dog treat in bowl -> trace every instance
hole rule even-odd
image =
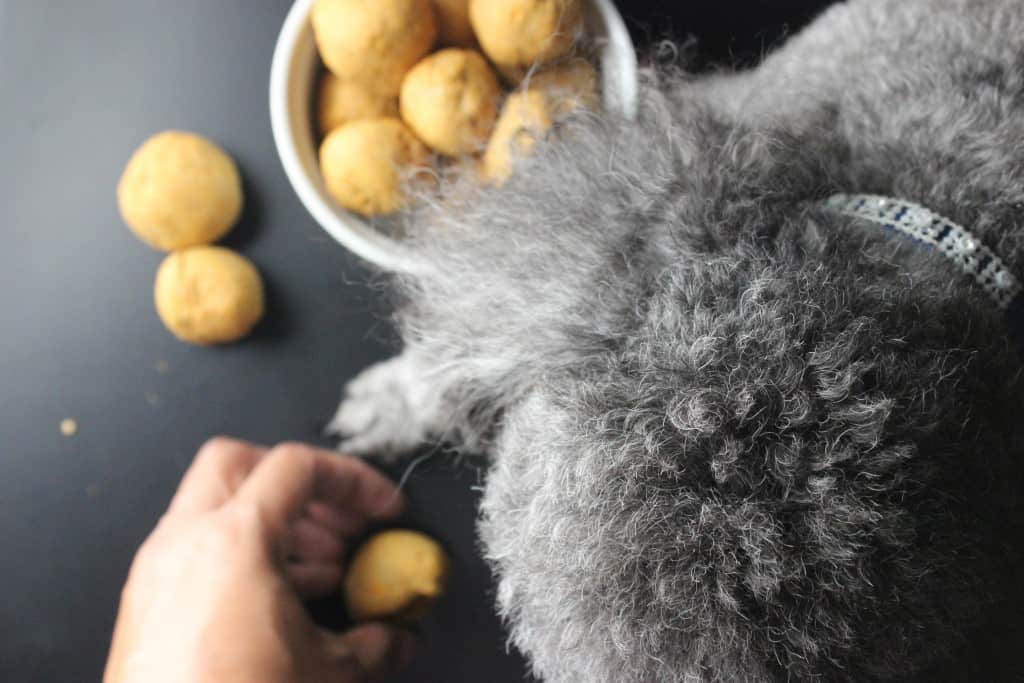
[[[545,93],[551,106],[553,115],[557,118],[565,115],[577,109],[596,109],[599,105],[599,97],[597,85],[597,75],[593,65],[584,59],[574,58],[563,63],[551,66],[530,77],[528,87]]]
[[[226,248],[211,246],[199,246],[172,253],[162,262],[156,277],[154,298],[158,315],[167,328],[182,341],[201,345],[222,344],[236,341],[247,335],[264,315],[264,288],[259,272],[252,263],[242,256]]]
[[[475,47],[477,43],[469,17],[469,0],[433,0],[437,17],[440,43],[445,46],[466,47]]]
[[[528,154],[534,146],[538,138],[553,125],[550,103],[546,95],[538,90],[530,89],[514,93],[508,97],[483,158],[482,166],[484,177],[496,184],[503,184],[511,175],[515,158]]]
[[[337,128],[327,136],[320,148],[320,163],[328,191],[336,202],[344,207],[366,215],[379,215],[391,213],[404,207],[407,202],[406,181],[420,168],[429,166],[430,158],[429,150],[416,137],[403,122],[396,118],[382,117],[355,121]]]
[[[515,159],[530,154],[538,139],[559,119],[578,109],[596,107],[598,102],[596,72],[589,63],[581,59],[575,59],[553,66],[534,75],[526,82],[525,89],[511,94],[506,101],[482,161],[482,171],[485,178],[498,185],[503,184],[510,176],[513,170]]]
[[[503,90],[494,66],[476,49],[451,46],[430,54],[425,25],[435,22],[442,44],[476,45],[478,35],[498,69],[518,83],[535,64],[561,56],[571,48],[581,29],[582,9],[579,0],[437,0],[428,8],[407,0],[315,0],[311,17],[320,53],[331,72],[322,79],[316,106],[320,133],[327,136],[320,149],[321,170],[328,192],[338,205],[369,217],[390,214],[407,206],[406,170],[426,164],[426,152],[416,140],[445,157],[459,157],[484,152],[479,162],[484,177],[499,185],[511,175],[514,156],[528,154],[541,132],[549,129],[557,118],[579,107],[597,106],[597,79],[594,67],[581,57],[546,65],[523,84],[530,92],[512,93],[496,128]],[[387,46],[405,34],[415,36],[397,60],[398,49]],[[398,94],[397,114],[389,79],[403,73]],[[352,124],[373,119],[375,123]]]
[[[473,50],[449,48],[438,52],[424,59],[407,74],[401,87],[400,104],[402,117],[419,138],[436,151],[449,156],[458,156],[476,151],[486,142],[496,119],[501,92],[497,77],[482,55]]]
[[[345,601],[351,616],[357,621],[373,619],[386,619],[408,624],[422,618],[442,593],[444,580],[448,570],[448,560],[441,546],[434,540],[420,533],[406,530],[393,530],[379,533],[366,542],[356,553],[347,572],[344,583]]]
[[[582,25],[582,0],[469,0],[470,20],[483,50],[503,72],[555,59],[567,53],[574,43]]]
[[[478,50],[495,74],[502,74],[497,109],[510,88],[531,87],[526,77],[561,69],[568,56],[587,59],[600,71],[600,107],[629,119],[635,115],[637,97],[636,56],[625,25],[612,0],[486,0],[435,0],[425,3],[406,0],[296,0],[278,36],[271,73],[271,118],[275,142],[287,175],[303,204],[331,236],[356,254],[388,271],[412,271],[424,266],[421,257],[402,242],[403,226],[381,215],[404,208],[419,191],[404,192],[399,185],[409,169],[389,167],[382,174],[390,201],[374,207],[364,192],[361,201],[344,200],[344,189],[357,184],[346,180],[348,169],[342,160],[328,169],[317,163],[326,131],[319,131],[317,108],[328,106],[316,101],[316,87],[324,66],[344,80],[360,82],[386,96],[399,96],[405,75],[435,50],[454,48]],[[474,174],[483,185],[483,165],[488,139],[484,133],[473,148],[468,144],[437,147],[459,152],[456,162],[437,154],[438,191],[447,192],[457,186],[468,188]],[[393,58],[376,59],[372,52],[385,50],[381,39],[365,35],[367,26],[377,35],[411,32],[421,38],[402,42],[417,49],[402,52],[406,58],[382,78],[383,65],[396,63]],[[499,45],[524,43],[533,47],[506,49],[515,65],[498,64],[483,50],[473,25],[474,3],[480,28],[492,34],[492,52],[500,57]],[[403,113],[400,103],[398,118],[430,143],[429,121],[438,118],[431,112]],[[577,98],[572,87],[563,104],[556,101],[549,115],[554,120],[581,102],[591,101],[584,86]],[[369,16],[390,16],[388,28],[366,21]],[[431,45],[424,27],[432,20],[438,38]],[[466,172],[467,183],[447,182]],[[457,129],[456,120],[441,122],[449,129]],[[346,14],[358,17],[356,21],[340,22]],[[503,10],[510,20],[503,24],[498,16]],[[391,91],[380,85],[392,78]],[[351,78],[345,78],[344,65],[348,65]],[[355,178],[365,172],[355,167]]]
[[[437,24],[432,0],[316,0],[312,8],[311,21],[321,57],[328,68],[341,79],[348,81],[359,81],[387,95],[396,95],[406,72],[433,48],[437,35]]]
[[[228,232],[238,220],[243,206],[243,195],[240,175],[232,158],[215,144],[198,135],[180,131],[167,131],[148,138],[131,157],[118,184],[117,193],[120,212],[126,223],[139,238],[156,249],[170,251],[214,242]]]
[[[321,135],[325,136],[337,127],[355,120],[385,116],[398,117],[398,100],[395,96],[381,94],[360,81],[344,81],[328,71],[323,74],[318,91],[317,104],[317,121]]]

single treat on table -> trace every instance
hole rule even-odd
[[[438,52],[424,59],[407,74],[401,87],[400,106],[403,119],[421,140],[436,151],[449,156],[459,156],[477,151],[486,143],[497,116],[501,92],[497,77],[482,55],[474,50],[450,48]]]
[[[438,23],[439,35],[439,42],[444,46],[473,47],[478,44],[469,17],[469,0],[434,0]]]
[[[570,50],[582,25],[582,11],[581,0],[470,0],[470,19],[478,40],[484,51],[503,73],[558,58]]]
[[[508,97],[493,133],[483,159],[483,174],[489,180],[497,184],[502,184],[510,177],[516,159],[529,154],[539,137],[554,125],[549,98],[543,93],[534,88],[514,93]]]
[[[312,8],[311,17],[316,43],[324,63],[341,80],[361,82],[385,95],[397,95],[404,74],[433,48],[437,35],[437,24],[432,0],[316,0]]]
[[[331,132],[320,147],[321,168],[328,192],[343,207],[370,216],[392,213],[404,207],[408,201],[407,183],[416,173],[429,165],[430,153],[402,121],[394,118],[375,118],[358,120],[344,125]]]
[[[317,106],[317,120],[321,135],[326,135],[337,127],[355,120],[385,116],[398,117],[398,98],[393,95],[383,95],[358,81],[344,81],[328,71],[322,75],[318,93]]]
[[[242,256],[226,248],[213,246],[200,246],[186,249],[170,254],[159,267],[155,285],[155,302],[158,315],[167,328],[182,341],[202,345],[223,344],[236,341],[247,335],[262,318],[264,311],[264,289],[261,277],[255,266]]]
[[[170,251],[217,241],[235,225],[242,211],[243,195],[240,175],[234,161],[217,145],[196,134],[179,131],[167,131],[149,138],[132,155],[118,184],[117,193],[120,212],[126,223],[139,238],[156,249]]]
[[[442,593],[448,569],[448,561],[445,553],[437,542],[421,533],[405,530],[391,530],[374,535],[357,551],[348,569],[344,582],[344,597],[351,617],[357,621],[382,619],[409,624],[423,617]]]
[[[559,118],[578,109],[597,109],[599,104],[596,70],[587,60],[575,58],[563,63],[551,66],[531,76],[528,82],[528,88],[543,92],[547,97],[554,117]]]

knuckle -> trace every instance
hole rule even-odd
[[[247,533],[261,526],[263,518],[262,510],[257,502],[245,500],[237,500],[227,507],[223,525],[226,531],[232,534],[238,534]]]
[[[236,547],[254,536],[259,531],[262,521],[261,513],[257,505],[253,503],[238,501],[224,508],[217,517],[216,522],[206,526],[200,536],[200,543],[204,549],[217,552]]]
[[[225,523],[223,520],[215,524],[211,524],[198,533],[196,537],[196,543],[201,550],[207,552],[218,552],[231,545],[233,539],[237,538],[237,534],[231,523]]]
[[[228,437],[218,436],[209,440],[200,448],[194,463],[206,472],[219,471],[232,478],[237,474],[247,470],[259,456],[260,452],[258,447],[250,443]]]
[[[284,442],[274,447],[269,456],[278,459],[291,461],[294,464],[305,466],[312,466],[316,460],[316,452],[311,446],[298,442]]]
[[[287,454],[294,456],[297,454],[308,453],[311,449],[311,447],[301,442],[295,441],[287,441],[279,444],[273,449],[275,452]]]
[[[197,459],[208,460],[221,458],[231,453],[235,453],[242,449],[242,444],[238,441],[225,436],[215,436],[204,443],[199,450],[197,455]]]

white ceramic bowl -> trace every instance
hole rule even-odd
[[[319,224],[336,240],[351,251],[383,269],[393,271],[411,271],[417,268],[416,256],[400,242],[378,231],[362,218],[337,206],[328,195],[319,169],[317,141],[310,109],[313,101],[313,91],[319,67],[319,61],[309,17],[314,0],[296,0],[284,23],[274,51],[270,82],[270,112],[275,143],[287,176],[303,204]],[[636,112],[638,87],[636,53],[623,20],[611,0],[588,0],[586,31],[596,46],[601,60],[603,104],[606,109],[631,118]]]

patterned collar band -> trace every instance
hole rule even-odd
[[[993,300],[1000,310],[1006,311],[1024,289],[1001,259],[997,256],[975,236],[963,227],[919,205],[904,201],[875,195],[837,194],[826,200],[825,207],[843,215],[867,220],[901,233],[937,249],[980,285]]]

